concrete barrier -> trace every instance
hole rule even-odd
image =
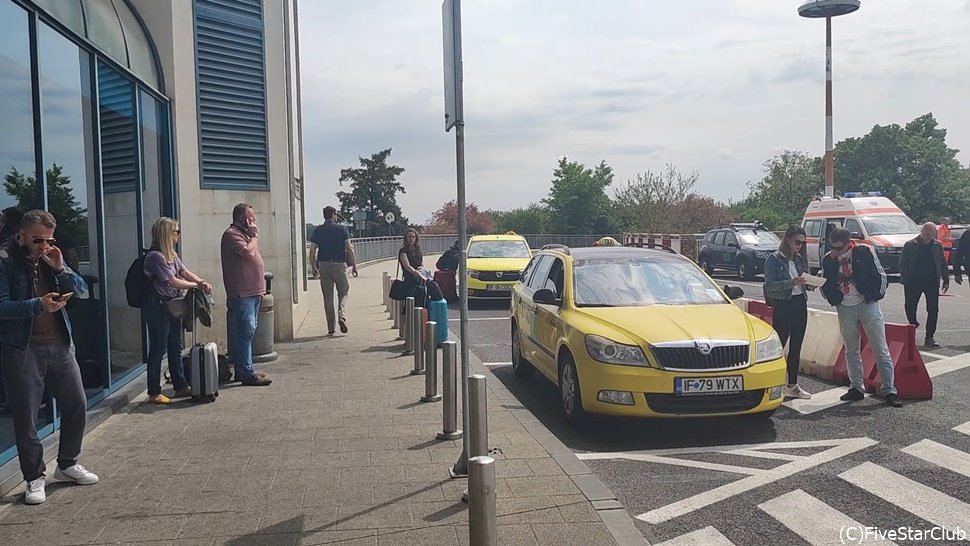
[[[829,381],[833,380],[833,371],[839,356],[844,346],[839,325],[837,314],[834,312],[809,309],[808,322],[799,367],[801,373]]]

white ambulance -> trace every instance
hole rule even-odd
[[[827,251],[827,234],[836,227],[848,229],[855,241],[873,247],[886,273],[898,273],[901,250],[905,242],[919,235],[920,227],[889,199],[876,192],[846,192],[843,196],[834,198],[826,197],[817,198],[810,203],[803,217],[802,226],[806,232],[807,249],[810,269],[814,271],[821,268],[821,260]]]

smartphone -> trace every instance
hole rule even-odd
[[[62,293],[58,295],[58,296],[53,299],[58,302],[64,302],[71,298],[73,296],[73,292],[69,292],[65,293]]]

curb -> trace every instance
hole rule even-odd
[[[617,499],[615,494],[564,444],[527,409],[508,409],[514,418],[531,434],[559,465],[591,504],[603,523],[619,545],[648,546],[651,544],[635,525],[632,518]],[[469,369],[475,373],[491,376],[494,381],[486,381],[487,388],[501,401],[514,401],[520,405],[522,404],[507,388],[489,368],[483,365],[482,361],[469,350]]]

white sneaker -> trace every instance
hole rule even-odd
[[[788,398],[805,399],[812,399],[813,395],[800,387],[800,386],[796,384],[791,386],[787,385],[784,386],[783,391],[784,397]]]
[[[27,483],[27,490],[25,494],[25,503],[29,505],[35,505],[43,503],[46,501],[46,482],[43,476]]]
[[[71,481],[80,485],[92,485],[98,483],[99,477],[95,474],[89,471],[79,464],[76,464],[66,469],[62,470],[58,467],[55,472],[54,476],[56,480],[67,481]]]

